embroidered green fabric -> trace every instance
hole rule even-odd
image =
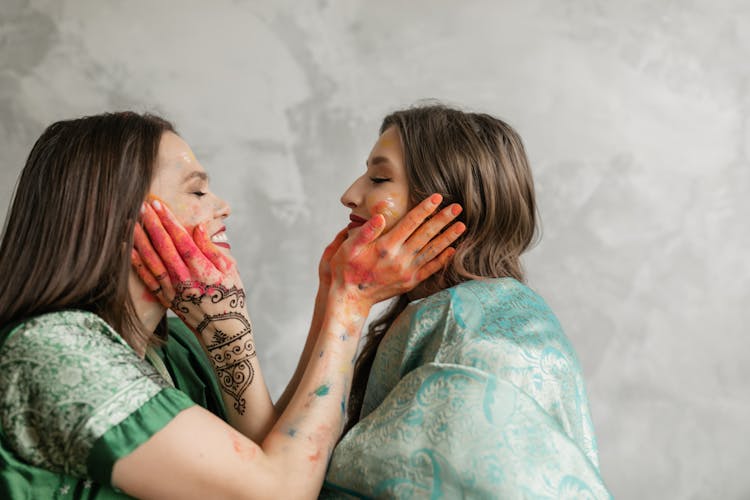
[[[111,471],[115,462],[132,451],[171,421],[181,410],[198,403],[226,420],[220,393],[209,363],[193,334],[185,327],[170,322],[170,338],[165,347],[157,350],[156,357],[167,371],[162,376],[148,361],[140,359],[116,332],[98,316],[84,311],[62,311],[36,317],[0,334],[0,498],[120,498],[124,495],[110,486]],[[175,389],[164,377],[174,379]]]

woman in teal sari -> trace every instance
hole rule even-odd
[[[320,266],[321,283],[309,337],[298,370],[281,399],[274,406],[263,381],[242,286],[223,225],[231,209],[209,189],[208,175],[170,123],[154,116],[126,112],[100,115],[54,123],[36,141],[19,180],[0,244],[0,274],[5,282],[0,292],[0,498],[219,498],[313,497],[319,493],[330,452],[341,430],[356,348],[362,325],[373,303],[411,288],[445,264],[454,251],[448,247],[460,230],[432,237],[454,217],[449,207],[419,226],[438,207],[440,196],[430,197],[413,210],[411,218],[383,237],[384,216],[373,217],[354,238],[341,232],[324,253]],[[171,307],[185,323],[165,322],[166,307]]]
[[[456,255],[445,269],[394,301],[384,315],[372,323],[356,367],[348,415],[348,429],[334,451],[322,497],[458,498],[610,498],[599,472],[596,442],[579,362],[555,315],[541,297],[525,285],[520,256],[532,242],[536,226],[535,196],[531,172],[520,137],[509,125],[491,116],[434,105],[398,111],[384,118],[379,137],[367,161],[367,171],[342,195],[342,203],[351,210],[350,235],[362,230],[357,227],[386,205],[386,230],[400,219],[426,193],[441,192],[445,203],[457,203],[465,207],[460,217],[467,229],[455,245]]]

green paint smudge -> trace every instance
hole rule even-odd
[[[328,385],[324,384],[320,386],[313,393],[317,396],[324,396],[328,394],[330,389]]]

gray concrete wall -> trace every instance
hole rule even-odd
[[[348,219],[337,198],[361,170],[383,114],[422,98],[434,98],[499,115],[517,127],[525,140],[536,175],[544,238],[526,259],[531,285],[550,301],[577,349],[585,371],[600,446],[603,475],[618,498],[749,498],[750,424],[749,378],[750,232],[750,6],[745,0],[667,0],[451,1],[439,0],[199,1],[1,0],[0,11],[0,215],[4,215],[14,183],[33,141],[52,120],[123,108],[161,112],[174,121],[213,177],[213,188],[234,206],[228,227],[250,296],[260,355],[273,395],[278,395],[292,371],[303,342],[316,282],[315,265],[324,245]]]

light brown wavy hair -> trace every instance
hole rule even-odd
[[[34,144],[17,184],[14,197],[5,222],[0,249],[0,275],[4,278],[0,291],[0,329],[40,314],[68,309],[80,309],[96,313],[133,345],[134,341],[140,345],[153,339],[152,332],[145,332],[134,311],[128,288],[128,280],[131,267],[130,252],[133,245],[134,226],[153,177],[162,134],[175,129],[169,122],[157,116],[130,112],[118,112],[56,122],[49,126]],[[158,331],[163,335],[166,327],[163,322]]]
[[[521,137],[510,125],[488,114],[466,112],[441,105],[425,105],[394,112],[385,117],[380,128],[380,134],[394,126],[400,136],[409,188],[409,206],[414,206],[432,193],[443,194],[443,206],[458,202],[464,209],[458,219],[466,224],[466,231],[455,244],[455,256],[443,272],[431,278],[423,285],[427,293],[433,293],[469,280],[487,278],[510,277],[523,282],[525,277],[519,257],[533,242],[536,234],[537,218],[533,179]],[[357,359],[347,415],[347,431],[359,420],[365,389],[378,346],[388,328],[409,303],[408,295],[402,295],[378,318],[370,324],[362,351]]]

